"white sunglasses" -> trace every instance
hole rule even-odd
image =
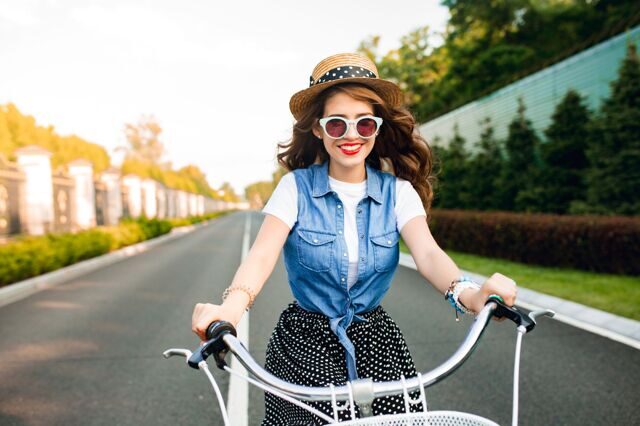
[[[356,132],[360,138],[367,139],[371,138],[377,135],[383,122],[383,118],[372,116],[366,116],[360,117],[355,120],[348,120],[342,117],[336,116],[332,116],[319,119],[319,123],[327,136],[333,139],[342,139],[347,133],[350,125],[354,126]]]

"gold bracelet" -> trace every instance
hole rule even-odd
[[[245,286],[230,286],[224,290],[222,297],[222,301],[224,302],[228,296],[232,291],[239,290],[244,292],[249,296],[250,302],[249,300],[249,304],[246,308],[246,312],[247,310],[248,312],[253,305],[255,300],[256,295],[249,288]]]

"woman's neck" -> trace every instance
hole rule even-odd
[[[350,183],[358,183],[363,182],[366,178],[366,168],[364,163],[360,165],[353,167],[343,167],[333,162],[329,162],[329,168],[328,172],[329,176],[339,181]]]

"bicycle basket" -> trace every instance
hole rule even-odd
[[[396,426],[498,426],[495,422],[478,416],[466,413],[451,411],[434,411],[426,413],[416,413],[378,416],[338,423],[341,425],[345,425]]]

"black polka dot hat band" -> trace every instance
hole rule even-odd
[[[345,78],[363,77],[364,78],[377,78],[375,73],[362,67],[345,66],[341,67],[337,67],[328,71],[323,75],[319,78],[315,82],[312,75],[310,78],[310,87],[316,84],[323,83],[329,81],[337,80]]]
[[[387,103],[394,106],[400,106],[402,102],[402,94],[398,86],[393,82],[378,78],[378,72],[374,63],[365,55],[350,53],[341,53],[324,59],[315,67],[310,78],[309,88],[305,89],[294,94],[290,101],[290,109],[294,117],[299,120],[305,111],[314,101],[318,94],[332,86],[345,83],[356,83],[368,86],[374,91]]]

